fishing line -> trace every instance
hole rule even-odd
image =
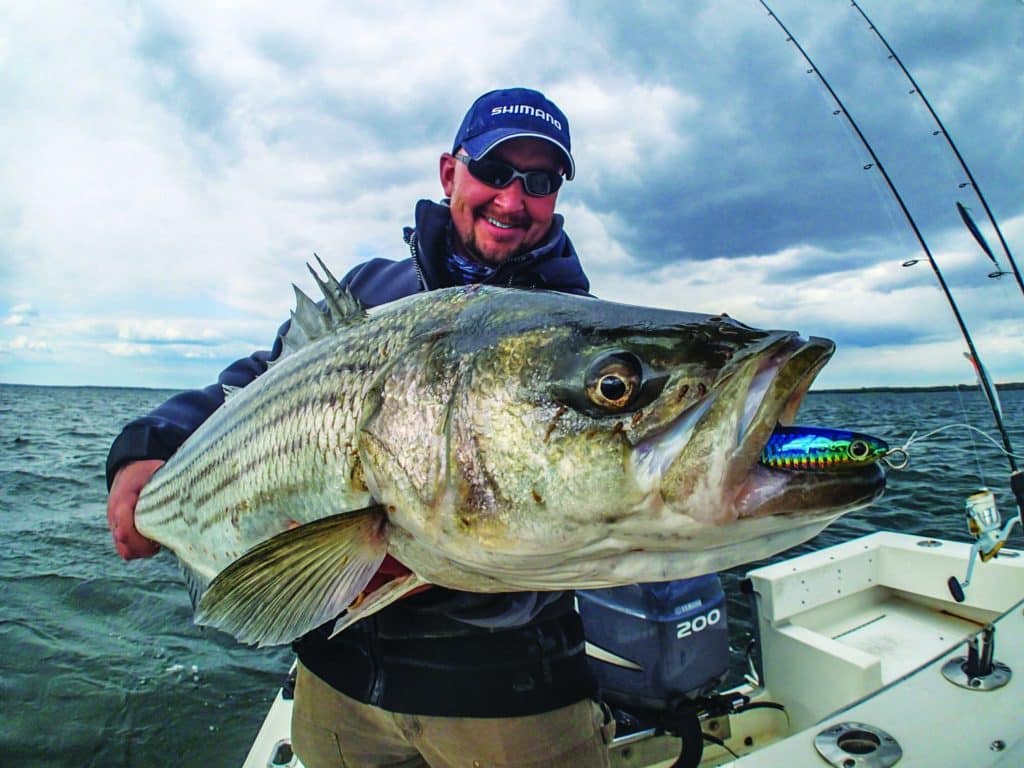
[[[969,437],[971,444],[971,449],[977,466],[978,476],[981,481],[982,485],[987,485],[987,483],[984,472],[982,468],[980,455],[975,438],[975,434],[971,430]],[[969,418],[963,393],[959,385],[955,389],[963,416],[964,424],[969,423]]]
[[[1010,485],[1018,510],[1019,519],[1024,523],[1024,474],[1018,469],[1009,436],[1002,418],[1001,410],[995,389],[983,365],[974,343],[950,289],[919,228],[897,188],[871,144],[825,76],[817,67],[808,54],[785,25],[764,0],[758,1],[797,49],[809,67],[808,72],[814,74],[833,99],[837,108],[834,114],[843,116],[855,133],[873,162],[864,169],[874,167],[879,172],[913,232],[945,296],[970,352],[969,358],[976,371],[980,383],[992,412],[1004,446],[1004,451],[1010,466]],[[919,260],[914,259],[903,262],[904,267],[914,266]]]
[[[906,77],[912,87],[910,94],[916,94],[924,105],[938,128],[932,135],[942,135],[958,162],[968,181],[957,184],[960,189],[970,186],[981,203],[992,227],[997,235],[1008,263],[1024,295],[1024,281],[998,224],[981,189],[951,135],[948,131],[915,79],[883,35],[855,0],[851,0],[851,4],[866,21],[870,29],[889,52],[889,58],[895,62]],[[974,223],[965,207],[958,203],[958,208],[966,226],[978,244],[997,267],[997,271],[988,277],[999,277],[1004,274],[987,243]]]
[[[888,464],[888,457],[895,454],[902,454],[901,458],[905,457],[909,460],[909,448],[930,439],[938,433],[953,429],[965,429],[980,435],[990,442],[998,451],[1008,456],[1024,460],[1024,456],[1010,453],[994,438],[990,434],[979,428],[968,423],[952,423],[935,428],[922,435],[918,436],[916,431],[900,446],[890,450],[883,459]],[[892,468],[901,469],[907,465],[905,463]]]

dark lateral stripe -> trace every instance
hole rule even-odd
[[[336,390],[324,393],[314,389],[310,394],[299,399],[288,397],[286,393],[279,393],[267,402],[254,401],[253,407],[233,415],[232,419],[197,441],[189,441],[178,451],[182,463],[175,467],[173,476],[168,477],[168,482],[173,482],[186,473],[192,475],[192,484],[199,482],[237,449],[237,445],[249,442],[251,433],[268,433],[310,406],[338,406],[341,400]],[[288,406],[282,409],[281,401],[288,401]],[[305,388],[311,389],[308,383],[303,382]],[[253,423],[258,416],[261,421]]]
[[[258,508],[259,505],[246,500],[240,500],[234,504],[224,508],[210,515],[209,517],[199,524],[199,532],[204,533],[222,521],[228,519],[236,513],[244,512],[249,513],[254,509]]]
[[[233,514],[243,512],[250,513],[271,503],[277,499],[299,493],[307,487],[305,483],[297,483],[283,486],[272,494],[262,493],[252,500],[244,499],[220,509],[199,524],[199,530],[202,534],[227,519],[231,518]]]
[[[180,515],[177,503],[179,492],[172,482],[163,482],[152,487],[152,491],[147,491],[139,505],[141,509],[137,508],[136,515],[139,519],[154,521],[170,520]],[[161,517],[162,512],[170,514],[165,514]]]
[[[213,443],[223,446],[215,461],[221,461],[233,451],[233,438],[244,441],[245,435],[239,437],[239,432],[248,431],[254,419],[260,417],[261,421],[255,428],[260,431],[269,431],[292,416],[298,411],[311,405],[337,405],[343,400],[338,393],[351,387],[332,387],[328,392],[323,392],[322,382],[327,378],[333,383],[334,376],[341,374],[364,374],[370,370],[365,364],[335,364],[312,374],[305,368],[296,370],[288,379],[298,379],[298,382],[284,380],[292,386],[275,388],[271,393],[263,392],[246,410],[232,414],[233,418],[209,434],[203,435],[199,441],[188,441],[182,449],[190,453],[203,454],[213,449]],[[280,402],[293,400],[289,394],[308,390],[311,394],[292,402],[290,409],[280,410]],[[277,411],[268,418],[267,411]],[[188,466],[183,465],[180,471],[188,470]]]
[[[305,432],[295,435],[284,449],[279,446],[262,453],[249,461],[202,493],[189,499],[197,507],[201,507],[218,494],[233,484],[239,478],[247,475],[255,468],[273,458],[298,454],[303,447],[313,445],[319,446],[318,433]],[[308,407],[337,406],[337,398],[333,395],[313,398],[296,404],[294,408],[276,415],[269,423],[261,426],[261,431],[269,431],[290,420],[298,420],[301,411]],[[202,466],[197,466],[193,475],[192,486],[199,486],[211,474],[222,469],[229,456],[237,451],[237,444],[230,446],[225,444],[218,454],[208,457]],[[339,445],[342,439],[339,435]]]
[[[355,393],[360,389],[359,380],[377,369],[364,361],[330,359],[338,351],[328,345],[321,354],[306,360],[302,366],[283,370],[271,388],[260,390],[243,409],[224,414],[224,421],[208,432],[200,431],[182,446],[170,471],[154,489],[156,496],[146,499],[146,512],[141,517],[151,527],[158,527],[182,517],[184,504],[197,513],[242,477],[274,457],[296,453],[307,444],[318,445],[317,435],[307,435],[306,439],[294,438],[284,451],[279,447],[250,460],[244,466],[220,479],[196,497],[182,498],[184,488],[200,489],[222,471],[240,447],[252,442],[254,435],[271,432],[291,420],[298,420],[304,410],[334,408],[344,403],[346,393]],[[231,514],[229,507],[216,513],[200,525],[204,531]],[[364,351],[376,350],[389,333],[367,341]],[[337,435],[339,446],[347,442],[344,436]],[[379,362],[386,361],[387,354]]]
[[[274,410],[282,400],[289,400],[291,393],[307,390],[318,392],[322,389],[322,383],[326,381],[336,384],[333,389],[336,398],[338,392],[352,388],[343,384],[338,387],[334,380],[338,377],[358,379],[376,370],[376,366],[372,366],[362,360],[334,360],[329,357],[337,351],[327,346],[321,355],[309,359],[300,367],[284,370],[280,382],[274,382],[273,388],[261,390],[246,409],[231,414],[232,418],[219,428],[207,434],[199,433],[181,448],[191,453],[204,453],[210,443],[226,440],[247,426],[253,418],[269,410]],[[270,424],[265,422],[261,427],[265,429]],[[307,402],[309,398],[303,398],[300,403]]]
[[[147,507],[142,510],[136,510],[136,520],[151,528],[155,528],[166,524],[182,516],[183,512],[179,504],[171,504],[176,500],[176,496],[170,495],[166,498],[150,504],[147,500]]]
[[[154,519],[152,516],[141,516],[137,518],[145,528],[153,530],[166,526],[178,518],[182,516],[180,511],[174,511],[163,517]]]
[[[286,445],[274,447],[254,457],[239,467],[237,471],[224,478],[214,486],[208,489],[201,495],[193,497],[190,502],[197,508],[201,508],[241,478],[251,475],[260,467],[275,459],[300,455],[304,449],[310,449],[315,453],[320,453],[319,441],[309,440],[306,435],[294,435]],[[337,454],[341,455],[345,452],[338,449]],[[341,449],[343,444],[339,442],[337,447]]]
[[[182,499],[176,487],[182,483],[181,476],[171,479],[164,495],[149,502],[146,518],[152,526],[164,524],[181,516],[180,504],[187,504],[198,512],[216,497],[261,466],[270,461],[300,454],[303,448],[312,448],[319,452],[319,442],[317,433],[303,433],[295,435],[286,446],[274,446],[254,457],[234,471],[226,473],[210,487],[204,489],[201,494]],[[196,463],[190,466],[194,470],[189,485],[194,488],[201,487],[205,480],[219,471],[223,472],[229,456],[237,449],[236,445],[229,446],[225,443],[216,454],[205,456],[202,464]],[[310,406],[325,405],[334,406],[338,403],[334,394],[295,403],[292,408],[275,416],[270,424],[264,425],[261,429],[271,429],[290,419],[298,419],[300,411]],[[164,506],[177,501],[162,518],[156,516]],[[203,522],[200,529],[207,530],[216,520]],[[339,448],[344,445],[343,438],[339,435],[338,442]]]

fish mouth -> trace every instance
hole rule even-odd
[[[794,333],[779,332],[768,344],[724,371],[705,398],[678,416],[669,429],[638,444],[634,464],[639,479],[651,492],[657,488],[666,505],[706,524],[721,525],[740,519],[775,515],[819,517],[824,520],[870,503],[884,491],[885,473],[876,463],[838,473],[824,470],[798,471],[768,467],[760,463],[762,453],[777,425],[791,425],[814,379],[830,359],[836,348],[831,340],[818,337],[803,338]]]
[[[737,519],[778,515],[829,518],[866,505],[881,495],[885,486],[885,472],[878,463],[868,463],[861,467],[843,472],[820,470],[803,471],[768,467],[760,462],[762,451],[778,425],[791,426],[812,383],[836,350],[833,341],[821,337],[799,338],[789,338],[759,360],[749,385],[738,424],[736,449],[723,477],[723,495]]]
[[[736,448],[724,481],[727,487],[736,485],[739,478],[752,470],[777,425],[791,425],[813,381],[835,352],[835,344],[831,340],[819,337],[808,338],[790,337],[783,340],[758,359],[741,408],[736,435]]]

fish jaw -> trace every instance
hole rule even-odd
[[[833,518],[866,506],[881,496],[884,491],[886,477],[881,465],[874,463],[854,470],[829,472],[780,470],[769,468],[759,464],[752,467],[745,482],[733,497],[733,505],[738,520],[770,516],[811,518],[829,515]]]
[[[422,539],[395,541],[402,560],[437,583],[474,590],[585,588],[690,577],[760,559],[809,539],[841,515],[869,504],[883,492],[885,475],[877,463],[842,473],[778,471],[759,464],[760,455],[776,424],[792,421],[810,384],[835,350],[831,340],[802,338],[783,331],[765,338],[756,348],[734,358],[707,387],[705,394],[657,432],[631,445],[624,439],[627,466],[613,501],[582,492],[583,504],[566,501],[554,518],[538,507],[525,514],[466,514],[463,497],[454,492],[445,499],[463,523],[445,530],[446,542],[429,552],[422,549]],[[538,452],[532,474],[541,476],[544,455],[571,488],[573,468],[584,454],[570,454],[568,459],[551,461],[556,454]],[[481,454],[493,449],[486,436],[468,434]],[[505,423],[499,433],[512,429],[515,418]],[[503,463],[491,466],[488,476],[498,473]],[[549,495],[550,486],[536,496]]]
[[[795,332],[755,330],[727,318],[613,305],[588,299],[521,292],[496,294],[451,320],[448,331],[392,369],[382,401],[363,429],[360,448],[372,496],[386,505],[392,527],[390,553],[425,579],[444,586],[479,591],[607,586],[686,577],[755,560],[808,539],[839,515],[870,502],[881,492],[884,478],[876,468],[844,474],[842,483],[762,468],[757,461],[777,423],[791,423],[810,384],[835,350],[831,340],[800,338]],[[638,377],[645,382],[637,406],[616,411],[599,408],[589,399],[590,374],[607,359],[613,368],[632,355]],[[420,441],[404,425],[419,422]]]
[[[875,463],[845,473],[803,472],[770,469],[759,463],[762,450],[778,424],[791,424],[812,381],[834,352],[834,343],[822,338],[802,339],[794,335],[776,340],[772,347],[747,362],[690,414],[685,414],[674,426],[637,446],[633,463],[639,482],[650,485],[648,505],[661,506],[706,525],[728,525],[740,519],[765,516],[798,517],[836,516],[870,503],[884,491],[885,474]],[[651,464],[663,467],[662,472],[651,471]]]

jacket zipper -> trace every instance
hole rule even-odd
[[[414,231],[409,239],[409,248],[413,266],[419,282],[421,291],[429,290],[427,286],[420,262],[417,243],[418,239],[418,234]]]
[[[522,267],[529,265],[534,261],[528,257],[520,256],[504,261],[490,277],[483,281],[483,284],[496,285],[501,285],[504,278],[504,286],[511,288],[516,275],[523,272]],[[535,288],[537,284],[534,282],[530,287]]]

